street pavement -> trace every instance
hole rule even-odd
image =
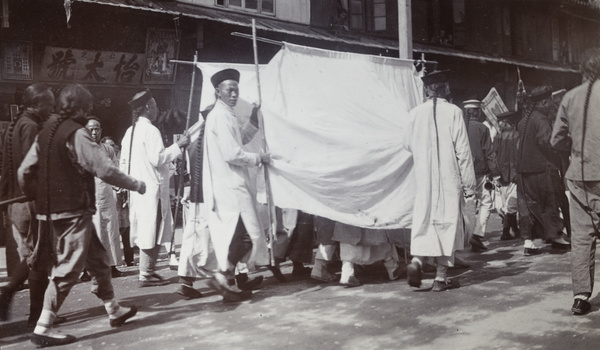
[[[160,273],[169,278],[172,284],[159,287],[137,288],[137,267],[120,267],[126,275],[113,280],[117,296],[124,305],[139,305],[139,313],[121,328],[111,328],[101,302],[90,293],[90,282],[77,283],[58,314],[69,320],[55,329],[76,336],[79,341],[56,349],[375,349],[600,349],[599,311],[600,298],[595,292],[592,297],[592,312],[584,316],[573,316],[570,310],[572,299],[570,272],[570,252],[556,251],[547,246],[543,255],[524,257],[521,241],[499,241],[500,219],[493,213],[486,236],[490,250],[483,253],[461,252],[461,257],[472,264],[469,269],[451,269],[451,275],[460,281],[461,288],[438,293],[430,291],[434,276],[434,271],[427,272],[421,289],[416,290],[409,287],[405,278],[390,282],[381,263],[357,271],[357,277],[365,284],[355,288],[346,288],[337,284],[327,284],[308,279],[291,279],[291,263],[284,264],[282,269],[290,281],[281,284],[266,270],[253,273],[266,276],[262,289],[255,291],[252,300],[227,305],[202,281],[195,282],[195,287],[205,295],[201,299],[186,300],[174,293],[178,285],[175,271],[169,270],[167,259],[160,261]],[[25,324],[28,312],[28,290],[16,293],[12,306],[12,317],[8,322],[0,323],[0,349],[33,349]],[[0,285],[7,282],[5,266],[0,265]]]

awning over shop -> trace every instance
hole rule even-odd
[[[413,44],[413,51],[419,53],[456,57],[481,61],[507,64],[521,67],[525,67],[549,71],[553,71],[565,73],[580,73],[576,69],[539,62],[535,62],[499,57],[477,53],[466,52],[446,47],[442,48],[438,47],[420,44]]]
[[[134,5],[130,5],[128,0],[73,0],[72,3],[85,3],[106,5],[145,11],[168,14],[175,16],[181,16],[229,24],[244,27],[251,28],[253,17],[256,21],[256,27],[258,31],[262,30],[265,31],[298,36],[353,45],[393,50],[398,50],[398,43],[394,40],[382,38],[370,38],[362,36],[354,36],[349,33],[342,36],[337,36],[333,33],[325,29],[316,28],[301,24],[286,22],[274,19],[267,18],[211,8],[186,4],[177,2],[152,2],[153,7],[149,7]]]
[[[173,1],[157,2],[151,2],[151,7],[138,5],[130,5],[132,1],[124,0],[65,0],[65,7],[75,3],[84,3],[105,5],[132,9],[137,10],[181,16],[229,24],[244,27],[251,28],[253,17],[256,21],[256,27],[258,31],[265,31],[353,45],[398,51],[398,41],[389,39],[354,35],[350,33],[344,33],[339,36],[325,29],[316,28],[306,25],[239,13],[201,6],[190,5]],[[438,47],[414,43],[413,52],[462,58],[480,61],[498,63],[564,73],[579,73],[576,69],[545,63],[498,57],[479,53],[467,52],[447,47]]]

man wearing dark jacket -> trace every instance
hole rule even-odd
[[[481,110],[480,101],[476,100],[468,100],[463,102],[467,122],[469,142],[473,158],[473,162],[476,179],[476,189],[474,198],[477,202],[477,218],[472,236],[469,240],[472,251],[483,251],[487,250],[484,240],[487,222],[493,207],[492,189],[486,186],[490,184],[493,177],[498,175],[496,161],[492,146],[492,141],[488,127],[483,124],[485,117]]]
[[[37,218],[41,220],[40,240],[46,249],[46,259],[53,261],[51,276],[45,293],[43,309],[30,340],[40,347],[67,344],[75,341],[76,337],[54,332],[52,328],[58,311],[84,268],[91,274],[93,283],[92,291],[104,304],[112,327],[120,326],[137,313],[136,307],[122,307],[115,299],[107,253],[95,232],[92,217],[95,211],[95,198],[94,175],[110,184],[143,193],[146,189],[146,184],[121,172],[93,140],[85,128],[86,116],[92,108],[92,97],[88,90],[76,83],[64,87],[58,98],[58,115],[52,115],[44,125],[18,170],[19,184],[27,196],[35,199]]]
[[[534,89],[529,97],[532,105],[527,109],[524,116],[518,125],[520,139],[519,159],[517,169],[519,174],[518,191],[518,200],[521,235],[525,239],[524,248],[524,255],[531,255],[540,253],[541,243],[533,241],[537,239],[551,241],[556,248],[568,248],[569,243],[561,236],[563,227],[558,208],[557,185],[561,181],[557,166],[553,161],[560,158],[550,145],[550,139],[552,131],[552,122],[549,118],[553,102],[551,98],[552,88],[547,85]]]

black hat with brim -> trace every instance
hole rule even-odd
[[[436,70],[421,78],[424,84],[427,85],[435,84],[439,83],[448,82],[450,77],[451,70],[442,70],[438,71]]]
[[[152,99],[152,95],[150,89],[146,89],[142,91],[137,93],[128,103],[132,109],[135,109],[144,105],[151,99]]]
[[[553,89],[549,86],[543,86],[533,89],[533,90],[529,96],[530,99],[534,102],[538,102],[551,97],[552,95]]]
[[[214,74],[211,78],[211,82],[214,88],[217,88],[222,81],[233,80],[239,83],[240,73],[240,72],[234,69],[224,69]]]

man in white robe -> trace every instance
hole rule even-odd
[[[270,163],[270,154],[247,152],[243,145],[251,140],[257,129],[256,108],[251,119],[255,121],[253,134],[248,128],[241,129],[233,109],[237,103],[239,95],[238,85],[240,73],[233,69],[225,69],[213,75],[211,79],[217,99],[214,107],[207,117],[205,126],[204,143],[203,171],[202,175],[204,200],[208,210],[208,225],[219,268],[209,283],[215,289],[223,295],[225,301],[245,300],[251,296],[251,290],[242,290],[235,285],[234,273],[237,262],[247,262],[257,241],[263,238],[262,230],[255,207],[256,202],[252,194],[248,168]]]
[[[414,108],[410,113],[411,123],[408,148],[413,153],[414,167],[414,174],[416,178],[416,194],[412,224],[411,239],[411,254],[414,258],[407,268],[409,286],[420,287],[424,259],[428,257],[435,258],[437,265],[437,271],[432,290],[441,291],[459,287],[458,282],[446,278],[447,268],[453,266],[455,252],[464,248],[464,229],[463,218],[464,198],[472,196],[475,190],[475,176],[467,131],[460,108],[446,101],[450,93],[448,78],[448,71],[436,71],[423,78],[428,98],[426,102]]]
[[[129,203],[130,213],[130,237],[132,245],[137,245],[140,249],[139,272],[139,287],[163,285],[169,283],[155,271],[160,245],[165,242],[169,242],[173,233],[172,217],[169,192],[169,163],[182,156],[181,148],[189,145],[189,137],[185,133],[176,143],[165,149],[160,132],[152,123],[157,118],[158,110],[156,103],[149,90],[147,89],[136,94],[129,103],[132,108],[132,114],[134,119],[133,126],[127,130],[121,143],[122,147],[120,166],[122,171],[144,181],[147,186],[147,193],[143,196],[130,191]]]

